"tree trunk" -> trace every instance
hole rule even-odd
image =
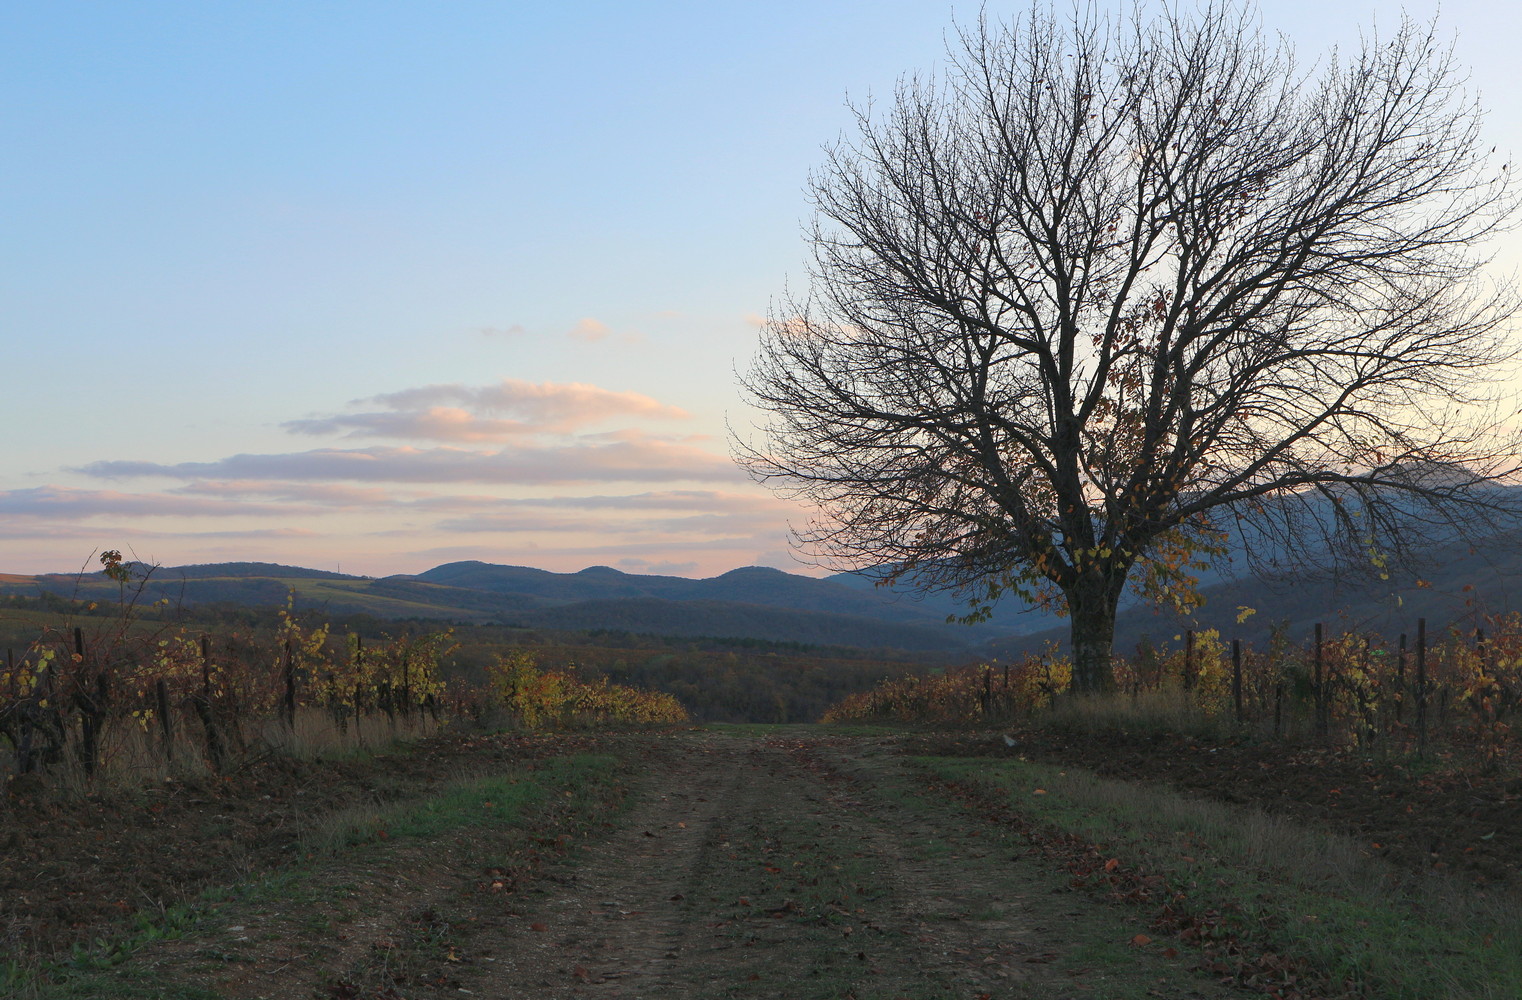
[[[1072,677],[1072,691],[1081,694],[1093,694],[1113,690],[1114,682],[1111,660],[1113,647],[1116,612],[1121,586],[1109,586],[1102,578],[1082,581],[1066,594],[1071,623]]]

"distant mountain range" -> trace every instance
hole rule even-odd
[[[156,568],[150,576],[143,597],[187,606],[214,603],[254,606],[281,605],[291,596],[298,608],[315,608],[335,616],[362,614],[395,619],[429,619],[476,624],[493,623],[565,630],[607,629],[677,636],[717,636],[925,652],[966,650],[990,638],[1047,627],[1045,617],[1005,615],[999,626],[966,627],[948,624],[945,601],[919,602],[911,595],[874,588],[868,582],[812,578],[768,568],[746,567],[707,580],[632,574],[601,566],[565,574],[524,567],[468,561],[444,564],[419,574],[369,578],[268,563],[232,563]],[[0,576],[0,594],[44,593],[101,601],[118,599],[119,586],[102,575],[46,574],[33,577]]]
[[[144,597],[179,604],[282,605],[292,596],[297,607],[317,609],[336,617],[358,613],[393,619],[427,619],[476,624],[493,623],[561,630],[616,630],[672,636],[748,638],[966,657],[1010,654],[1066,637],[1066,623],[1048,611],[1031,609],[1011,598],[998,607],[992,620],[974,627],[948,623],[947,618],[964,610],[946,594],[918,597],[905,589],[876,587],[867,579],[847,574],[821,579],[752,566],[707,579],[631,574],[601,566],[567,574],[466,560],[445,564],[419,574],[369,578],[267,563],[229,563],[157,568],[150,577]],[[1143,635],[1167,642],[1184,627],[1216,627],[1224,637],[1261,641],[1272,623],[1286,620],[1295,638],[1319,621],[1395,633],[1412,630],[1418,616],[1437,629],[1473,614],[1477,607],[1500,612],[1522,608],[1522,544],[1488,544],[1480,550],[1455,542],[1436,552],[1423,581],[1409,575],[1385,580],[1331,581],[1286,577],[1276,582],[1224,580],[1203,589],[1207,604],[1188,621],[1158,615],[1134,602],[1120,614],[1116,650],[1127,653]],[[98,574],[0,575],[0,594],[51,594],[100,601],[117,599],[119,585]],[[1243,606],[1256,611],[1241,624],[1235,620]]]

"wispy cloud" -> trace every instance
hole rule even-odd
[[[289,504],[265,504],[157,493],[134,493],[88,490],[54,486],[0,491],[0,516],[76,520],[97,517],[194,517],[289,516],[300,511]]]
[[[739,512],[773,515],[796,511],[796,505],[766,493],[745,493],[710,490],[669,490],[625,495],[556,496],[551,498],[523,498],[498,501],[505,504],[605,510],[642,511],[697,511],[706,513]],[[428,505],[436,501],[424,500],[419,505]]]
[[[738,566],[760,564],[758,556],[773,560],[780,553],[779,538],[751,539],[651,539],[642,541],[617,538],[594,544],[561,544],[531,536],[496,546],[488,544],[428,546],[407,550],[406,557],[426,565],[464,559],[474,559],[571,571],[593,565],[654,565],[662,563],[693,566],[712,575],[718,575]],[[796,571],[803,568],[794,560],[789,568]]]
[[[631,530],[627,524],[611,525],[606,521],[586,516],[572,516],[543,509],[496,512],[487,509],[465,516],[446,518],[432,525],[435,530],[457,534],[464,533],[503,534],[526,533],[593,533],[614,530],[625,532]]]
[[[678,562],[666,560],[651,560],[630,557],[618,560],[615,567],[629,573],[675,576],[689,576],[698,569],[699,564],[694,561]]]
[[[582,532],[626,537],[655,535],[687,541],[702,537],[750,538],[767,529],[779,526],[776,517],[747,513],[693,514],[677,517],[622,516],[616,519],[607,518],[577,517],[546,507],[532,510],[523,509],[504,512],[487,509],[441,520],[434,525],[435,529],[455,533]]]
[[[57,522],[46,525],[46,537],[53,540],[79,540],[90,544],[86,552],[111,547],[125,547],[124,543],[148,540],[167,540],[177,542],[201,539],[232,539],[259,540],[307,539],[325,537],[315,530],[285,527],[258,529],[207,530],[185,530],[182,525],[161,528],[147,527],[140,524],[125,524],[107,529],[100,526],[66,522]],[[0,526],[0,540],[32,540],[38,537],[39,527]],[[85,569],[92,572],[99,567],[87,562]],[[145,561],[153,562],[153,558],[145,556]],[[48,571],[58,571],[56,566]]]
[[[157,477],[190,480],[221,479],[334,480],[405,483],[565,484],[591,482],[737,481],[739,475],[729,459],[693,446],[654,439],[592,444],[575,442],[562,446],[531,445],[484,451],[455,448],[380,447],[350,450],[324,449],[282,454],[242,454],[211,462],[156,463],[143,461],[107,460],[88,464],[74,471],[97,478]]]
[[[197,495],[239,498],[258,496],[288,502],[336,508],[379,507],[401,502],[393,492],[381,487],[370,487],[331,483],[297,483],[254,480],[233,480],[229,481],[198,481],[174,488],[168,492],[177,495]]]
[[[139,544],[174,563],[245,559],[364,567],[367,572],[421,571],[429,559],[476,558],[575,570],[591,564],[615,564],[634,572],[722,572],[782,543],[789,506],[749,484],[713,437],[693,433],[687,411],[645,395],[584,384],[503,379],[485,384],[451,383],[423,385],[356,399],[346,412],[314,415],[282,425],[293,433],[369,440],[327,442],[325,447],[215,455],[199,461],[103,459],[63,471],[87,477],[64,485],[0,491],[0,535],[9,558],[49,564],[59,542],[69,552]],[[672,433],[650,431],[663,423]]]
[[[639,393],[614,391],[583,383],[535,383],[517,379],[504,379],[492,385],[472,386],[458,383],[426,385],[353,401],[351,405],[381,407],[371,411],[292,420],[281,425],[291,432],[312,435],[342,434],[350,438],[369,437],[461,443],[499,442],[534,434],[566,434],[614,419],[689,420],[688,412]]]
[[[225,531],[183,532],[166,533],[166,537],[181,539],[188,537],[195,538],[240,539],[309,539],[323,537],[322,533],[308,529],[284,527],[278,528]]]
[[[442,401],[454,401],[486,413],[516,413],[551,427],[575,426],[610,417],[624,417],[684,420],[690,415],[681,408],[662,403],[645,394],[611,390],[585,383],[535,383],[518,379],[504,378],[496,383],[480,387],[457,385],[437,385],[373,397],[376,401],[396,405],[405,405],[437,393]]]

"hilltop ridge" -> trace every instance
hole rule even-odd
[[[246,562],[160,567],[152,572],[143,596],[188,605],[275,606],[292,599],[296,607],[331,614],[574,630],[603,629],[674,636],[757,639],[965,656],[1012,655],[1066,639],[1066,623],[1052,610],[1031,608],[1010,597],[996,607],[990,620],[974,627],[947,622],[966,609],[946,593],[915,594],[906,587],[877,587],[870,578],[848,574],[817,578],[759,566],[741,567],[704,579],[627,572],[601,565],[566,574],[531,567],[466,560],[442,564],[420,573],[372,578],[274,563]],[[1281,576],[1273,581],[1213,577],[1201,590],[1206,604],[1189,618],[1161,614],[1133,599],[1119,614],[1115,649],[1124,655],[1144,636],[1164,642],[1184,628],[1218,628],[1223,636],[1262,641],[1273,624],[1284,622],[1295,637],[1316,623],[1397,634],[1425,617],[1433,629],[1474,619],[1478,612],[1522,609],[1522,547],[1509,537],[1479,547],[1456,541],[1435,550],[1423,575],[1394,574],[1388,579]],[[38,575],[0,574],[0,594],[118,600],[119,587],[99,573]],[[1254,611],[1240,622],[1242,608]]]

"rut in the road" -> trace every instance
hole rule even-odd
[[[722,1000],[990,1000],[1069,1000],[1121,996],[1211,1000],[1239,995],[1179,958],[1131,946],[1146,915],[1097,901],[1011,832],[948,801],[923,781],[892,740],[835,737],[824,733],[763,738],[694,732],[606,736],[604,746],[640,772],[622,816],[613,796],[581,822],[543,812],[527,827],[459,828],[437,838],[343,854],[292,881],[293,898],[232,901],[207,931],[147,949],[137,963],[162,984],[186,981],[228,1000],[408,1000],[462,996],[512,1000]],[[581,785],[556,790],[571,803]]]
[[[743,781],[755,766],[745,748],[726,741],[703,741],[676,751],[656,751],[648,756],[644,788],[624,827],[611,838],[584,849],[572,871],[550,876],[545,885],[527,894],[541,899],[531,908],[525,907],[494,954],[485,956],[494,973],[479,987],[502,998],[577,995],[675,996],[687,925],[682,905],[692,888],[692,874],[712,830],[744,794]]]
[[[1000,890],[961,868],[976,857],[950,852],[945,835],[891,805],[861,800],[871,789],[859,788],[801,745],[712,738],[651,758],[647,789],[624,830],[590,850],[533,905],[524,906],[498,951],[481,965],[493,972],[473,988],[499,997],[658,997],[912,995],[916,997],[1008,995],[1042,976],[1052,942],[1021,922],[1019,900],[990,898]],[[914,858],[926,850],[944,852],[938,861]]]

